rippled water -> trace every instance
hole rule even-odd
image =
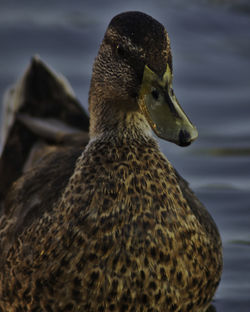
[[[111,17],[122,11],[131,10],[139,10],[150,14],[165,25],[170,35],[174,58],[175,92],[181,104],[199,130],[199,139],[191,146],[184,149],[162,141],[161,148],[173,164],[188,181],[214,217],[221,233],[224,247],[224,272],[220,286],[216,294],[214,304],[218,312],[250,312],[250,304],[250,102],[250,5],[247,1],[204,1],[164,0],[146,1],[140,0],[126,1],[68,1],[64,0],[44,1],[4,1],[0,1],[0,94],[23,73],[31,56],[38,53],[50,65],[68,77],[79,99],[87,108],[87,96],[92,64],[105,29]]]

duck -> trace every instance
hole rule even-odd
[[[146,13],[130,11],[118,14],[113,18],[108,26],[94,62],[89,94],[89,117],[75,97],[69,85],[44,65],[36,56],[24,76],[12,92],[12,101],[7,102],[12,112],[0,160],[0,208],[0,311],[87,311],[91,312],[124,311],[205,312],[209,307],[220,281],[223,263],[221,238],[217,227],[212,217],[190,188],[188,184],[174,168],[160,150],[155,136],[182,146],[189,146],[198,136],[197,130],[182,109],[173,91],[173,67],[169,36],[163,25]]]

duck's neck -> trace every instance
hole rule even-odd
[[[105,104],[107,105],[90,106],[90,139],[93,140],[97,139],[99,140],[112,142],[119,141],[117,142],[126,141],[143,141],[147,140],[152,139],[152,131],[145,117],[140,111],[136,110],[121,110],[119,104]]]

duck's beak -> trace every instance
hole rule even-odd
[[[196,139],[198,135],[197,129],[192,124],[180,106],[173,92],[172,85],[172,74],[168,64],[167,69],[162,79],[146,65],[145,65],[142,83],[139,94],[139,107],[146,117],[151,127],[158,137],[175,143],[181,146],[186,146]]]

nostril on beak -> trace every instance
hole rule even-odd
[[[191,137],[189,133],[190,132],[188,132],[185,130],[180,130],[179,135],[179,145],[185,147],[183,146],[187,146],[191,144]]]

